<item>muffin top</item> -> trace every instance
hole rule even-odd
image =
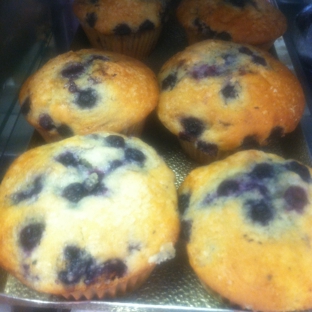
[[[113,284],[119,280],[135,276],[150,267],[174,256],[175,252],[174,245],[179,234],[179,222],[174,174],[152,148],[136,138],[130,138],[112,133],[102,133],[83,136],[77,136],[29,150],[18,158],[9,169],[1,184],[0,191],[0,214],[2,222],[0,233],[0,264],[27,285],[39,291],[63,295],[76,291],[84,291],[90,285],[97,287]]]
[[[139,61],[129,57],[112,52],[102,51],[94,49],[85,49],[77,51],[71,51],[60,55],[52,59],[26,80],[21,89],[19,96],[22,112],[31,124],[45,132],[50,141],[65,137],[74,134],[86,134],[96,131],[104,130],[118,132],[143,120],[157,105],[159,96],[159,90],[155,75],[148,67]]]
[[[294,130],[303,113],[305,102],[304,95],[299,81],[286,66],[264,51],[251,46],[218,40],[206,40],[188,47],[183,51],[176,54],[164,64],[159,73],[159,81],[161,89],[158,111],[159,118],[168,129],[182,140],[193,142],[201,150],[209,154],[221,150],[226,151],[242,146],[249,142],[256,142],[262,145],[267,143],[272,137],[279,136]]]
[[[104,34],[122,35],[126,35],[156,28],[162,24],[164,19],[169,0],[123,0],[119,1],[111,0],[75,0],[73,4],[73,11],[83,25],[90,27]]]
[[[244,308],[259,311],[286,311],[305,310],[311,308],[312,304],[310,292],[312,286],[311,275],[312,256],[310,243],[312,238],[312,198],[311,169],[296,160],[287,160],[275,155],[253,150],[233,154],[224,160],[215,162],[208,166],[198,168],[192,171],[181,186],[179,192],[181,207],[184,211],[183,220],[190,263],[201,280],[224,297]]]
[[[254,45],[260,45],[269,41],[273,41],[284,33],[287,27],[287,22],[285,16],[276,8],[266,0],[182,0],[177,10],[177,16],[179,21],[185,29],[193,31],[209,38],[216,38],[235,41],[233,42],[246,43]]]

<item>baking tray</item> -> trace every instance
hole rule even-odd
[[[125,297],[107,300],[75,301],[69,301],[59,297],[39,293],[30,289],[22,284],[11,275],[0,269],[0,303],[16,306],[26,306],[47,308],[112,311],[120,312],[127,311],[207,311],[211,312],[216,311],[223,312],[240,310],[216,294],[207,290],[202,286],[189,265],[183,241],[179,241],[177,245],[177,254],[175,258],[158,266],[144,285],[133,293]],[[199,165],[188,158],[183,152],[175,136],[168,132],[159,122],[156,116],[153,112],[148,119],[142,137],[144,141],[154,147],[176,174],[176,187],[180,185],[188,173]],[[167,23],[165,31],[151,56],[143,61],[157,73],[162,65],[168,58],[184,48],[187,45],[185,35],[172,15]],[[295,131],[269,146],[261,149],[267,152],[271,152],[287,158],[292,158],[311,166],[312,163],[305,125],[301,122]],[[271,52],[289,66],[290,69],[296,71],[293,65],[283,38],[279,38]],[[79,27],[72,45],[73,50],[90,47],[82,30]],[[44,143],[40,136],[35,131],[30,143],[30,148]],[[302,120],[311,119],[308,107]]]

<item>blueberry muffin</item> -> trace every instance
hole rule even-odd
[[[303,92],[299,81],[286,66],[274,58],[268,53],[252,46],[217,40],[206,40],[187,47],[184,51],[177,53],[162,66],[158,76],[161,89],[158,110],[158,115],[162,123],[174,134],[178,137],[184,149],[192,158],[201,162],[206,162],[227,155],[239,148],[265,145],[273,138],[277,138],[294,130],[299,122],[304,110],[305,101]]]
[[[142,284],[157,264],[175,256],[175,243],[179,234],[180,225],[177,207],[177,197],[173,173],[153,149],[137,138],[130,138],[114,133],[98,133],[84,136],[77,136],[31,149],[19,157],[8,170],[0,187],[0,216],[1,220],[0,241],[0,265],[26,285],[40,292],[76,298],[112,297],[128,293]]]
[[[194,170],[186,178],[179,190],[181,209],[184,209],[183,225],[190,264],[205,287],[215,291],[234,304],[255,311],[284,311],[307,310],[312,307],[312,300],[311,296],[312,282],[311,274],[312,262],[311,242],[312,238],[312,192],[311,177],[312,169],[294,160],[286,160],[276,155],[254,150],[237,152],[228,158]]]
[[[177,10],[177,18],[185,31],[190,44],[207,39],[218,39],[240,43],[254,45],[265,49],[269,49],[277,38],[281,36],[285,33],[287,26],[287,21],[283,13],[266,0],[182,0]]]
[[[92,46],[98,48],[114,51],[138,58],[143,58],[149,55],[156,45],[162,30],[167,14],[167,8],[169,0],[121,0],[117,1],[111,0],[75,0],[73,4],[73,10],[78,19]]]
[[[28,122],[36,128],[47,142],[56,141],[74,135],[82,135],[100,131],[110,131],[128,134],[140,135],[146,116],[156,107],[159,97],[159,90],[155,74],[145,65],[139,61],[132,58],[111,52],[106,52],[93,49],[84,49],[75,52],[71,51],[60,55],[52,59],[26,80],[21,89],[19,96],[21,111],[25,116]]]

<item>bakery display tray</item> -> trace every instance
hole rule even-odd
[[[177,254],[175,258],[158,266],[144,285],[133,293],[121,298],[84,301],[71,301],[55,296],[38,293],[25,286],[12,276],[0,269],[0,303],[16,306],[26,306],[46,308],[113,311],[119,312],[128,311],[211,311],[239,311],[240,307],[235,307],[219,296],[203,287],[189,266],[183,241],[179,241],[177,245]],[[269,146],[262,148],[262,150],[274,153],[286,158],[292,158],[311,166],[312,126],[312,121],[309,110],[312,106],[310,94],[311,90],[303,72],[299,59],[294,62],[286,42],[289,40],[285,37],[277,40],[271,52],[297,74],[302,83],[307,95],[307,108],[301,122],[295,131]],[[154,147],[176,174],[176,187],[180,185],[188,173],[199,165],[189,159],[183,152],[176,138],[167,131],[159,122],[154,112],[148,119],[142,137],[144,141]],[[186,47],[186,38],[172,15],[156,48],[150,57],[143,61],[157,73],[164,62],[171,56]],[[71,47],[74,50],[90,47],[82,30],[79,27]],[[30,141],[30,148],[44,143],[35,131]]]

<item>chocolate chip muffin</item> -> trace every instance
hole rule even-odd
[[[312,285],[311,271],[312,263],[311,243],[312,237],[312,207],[311,202],[312,190],[311,177],[312,169],[295,160],[286,160],[278,156],[254,150],[240,152],[220,161],[196,169],[189,174],[179,189],[180,204],[184,212],[183,218],[184,230],[190,264],[204,285],[218,293],[232,303],[254,311],[299,311],[311,309],[312,305],[311,291]]]
[[[73,10],[93,47],[123,53],[138,58],[143,58],[149,55],[156,45],[162,30],[167,14],[167,8],[169,0],[121,0],[117,1],[111,0],[75,0],[73,4]]]
[[[60,55],[52,59],[26,80],[21,89],[19,96],[21,111],[29,123],[35,127],[47,142],[59,140],[76,134],[82,135],[104,130],[129,134],[139,135],[143,127],[146,117],[156,107],[159,97],[159,90],[155,74],[145,65],[139,61],[126,56],[111,52],[106,52],[93,49],[85,49],[77,51],[71,51]]]
[[[158,115],[161,121],[171,132],[177,136],[186,152],[194,159],[204,163],[231,153],[239,148],[247,148],[266,145],[270,141],[294,130],[299,122],[304,110],[305,100],[301,86],[298,80],[290,70],[283,64],[266,52],[251,46],[218,40],[206,40],[190,46],[167,61],[162,67],[159,74],[159,81],[161,88],[160,99],[158,107]]]
[[[6,173],[0,188],[0,215],[1,219],[0,242],[0,265],[28,286],[38,291],[77,299],[99,297],[112,297],[125,294],[141,285],[157,264],[173,257],[180,226],[177,205],[177,197],[173,173],[153,149],[137,138],[129,138],[113,133],[99,133],[85,136],[77,136],[31,149],[18,157]]]
[[[266,0],[182,0],[177,10],[177,18],[186,32],[187,37],[190,44],[207,39],[218,39],[253,45],[266,49],[270,48],[276,39],[285,33],[287,26],[287,21],[283,13]]]

